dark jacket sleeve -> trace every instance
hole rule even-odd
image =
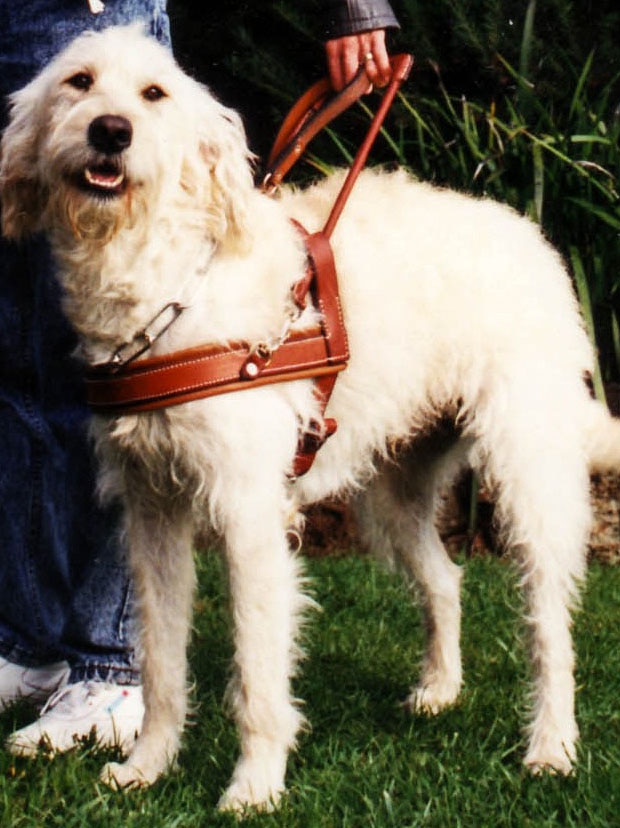
[[[399,28],[399,24],[396,18],[388,0],[324,0],[325,23],[324,30],[325,40],[370,30],[386,28]]]

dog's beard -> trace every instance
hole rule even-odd
[[[81,191],[75,187],[63,183],[51,189],[46,209],[46,217],[44,224],[55,229],[68,231],[75,239],[92,242],[103,245],[109,242],[121,229],[134,227],[148,206],[146,200],[136,187],[128,186],[122,194],[111,198],[98,197]]]

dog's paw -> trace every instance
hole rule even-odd
[[[243,790],[237,785],[232,785],[227,789],[218,802],[218,809],[223,812],[235,813],[241,815],[251,811],[258,811],[262,813],[272,813],[277,807],[281,797],[281,793],[277,794],[271,793],[268,798],[256,797],[253,792]]]
[[[575,756],[571,755],[564,745],[560,745],[559,749],[553,750],[549,748],[543,751],[530,749],[527,754],[524,760],[524,764],[529,771],[534,775],[545,775],[543,774],[570,776],[574,771],[574,764]]]
[[[230,811],[242,813],[249,809],[253,809],[270,812],[276,808],[285,789],[284,780],[284,769],[280,758],[271,757],[272,761],[265,757],[265,761],[240,759],[235,770],[230,784],[218,803],[218,808],[223,811]]]
[[[524,761],[524,765],[535,775],[549,774],[570,775],[574,770],[574,764],[576,760],[576,745],[579,735],[576,723],[566,716],[567,720],[562,722],[562,728],[547,726],[534,728]]]
[[[446,708],[454,705],[458,698],[460,687],[460,682],[446,682],[444,683],[430,683],[418,686],[411,693],[405,701],[403,706],[411,712],[420,713],[427,715],[436,715]]]
[[[232,812],[241,814],[249,810],[258,810],[264,812],[271,812],[275,810],[281,798],[284,788],[276,790],[270,788],[262,790],[249,782],[234,781],[219,799],[218,806],[219,811]]]
[[[524,760],[524,764],[529,771],[535,776],[548,775],[557,775],[570,776],[574,771],[574,767],[572,762],[565,756],[555,756],[542,759],[528,759]]]
[[[116,790],[131,788],[141,788],[150,786],[156,780],[157,775],[152,778],[139,767],[129,762],[122,763],[110,762],[103,767],[100,776],[100,780],[108,786]]]

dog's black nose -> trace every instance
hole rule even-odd
[[[132,138],[132,124],[127,118],[120,116],[107,114],[95,118],[90,124],[88,130],[88,142],[95,150],[109,155],[119,153],[126,149],[130,146]]]

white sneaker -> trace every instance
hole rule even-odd
[[[37,704],[43,704],[53,693],[66,685],[70,670],[68,663],[63,661],[40,667],[31,668],[16,664],[0,657],[0,711],[19,699],[25,698]]]
[[[125,753],[130,750],[141,729],[144,710],[141,686],[124,686],[92,681],[83,681],[68,685],[53,695],[48,701],[41,712],[40,718],[30,725],[12,733],[6,741],[6,747],[12,754],[22,756],[34,756],[40,748],[49,752],[64,752],[74,747],[81,739],[94,734],[100,746],[119,746]]]

